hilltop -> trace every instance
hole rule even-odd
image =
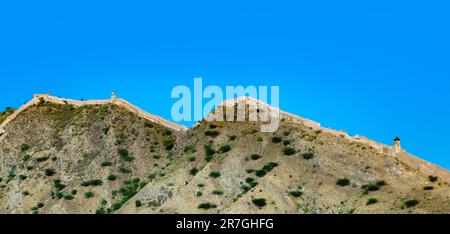
[[[34,99],[13,113],[9,112],[0,127],[0,213],[450,213],[449,171],[408,154],[405,150],[396,153],[390,147],[360,136],[352,137],[343,132],[321,127],[318,123],[281,111],[279,131],[272,133],[262,133],[259,128],[264,122],[237,121],[219,122],[202,121],[189,129],[148,113],[115,96],[109,100],[79,101],[58,98],[47,95],[36,95]],[[223,108],[237,108],[239,102],[248,107],[247,116],[251,112],[264,113],[266,105],[250,98],[241,98],[222,103]],[[220,107],[213,114],[224,115],[235,120],[236,116],[227,116]]]

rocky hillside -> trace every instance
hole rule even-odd
[[[435,174],[428,174],[407,165],[397,158],[382,153],[371,145],[353,141],[329,131],[317,130],[306,124],[285,117],[276,133],[260,133],[260,122],[201,122],[191,129],[184,131],[173,130],[141,117],[120,106],[112,104],[75,106],[70,104],[59,104],[42,101],[25,109],[2,129],[7,133],[0,142],[0,213],[302,213],[450,213],[450,191],[448,181]]]

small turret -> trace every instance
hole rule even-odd
[[[112,92],[111,99],[112,103],[116,103],[115,102],[117,98],[116,94],[114,93],[116,92]]]
[[[394,143],[392,147],[392,150],[395,155],[399,154],[402,151],[400,139],[398,136],[394,139]]]

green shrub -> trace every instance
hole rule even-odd
[[[204,148],[206,156],[213,156],[216,152],[216,151],[211,144],[208,144],[204,146]]]
[[[303,194],[303,192],[297,190],[295,191],[290,191],[289,194],[291,196],[297,198],[301,197]]]
[[[65,195],[64,198],[64,200],[73,200],[74,198],[74,196],[72,195]]]
[[[217,205],[207,202],[209,203],[203,203],[198,206],[199,209],[201,209],[205,210],[217,208]]]
[[[302,155],[303,159],[309,160],[314,158],[314,153],[312,152],[306,152],[308,153],[303,153]]]
[[[128,150],[126,149],[118,149],[118,153],[124,161],[128,162],[132,162],[134,159],[134,157],[130,156]]]
[[[138,208],[142,206],[143,205],[141,201],[140,200],[136,200],[135,202],[135,206]]]
[[[23,152],[28,150],[30,148],[29,145],[24,143],[24,145],[23,143],[20,147],[20,150]]]
[[[229,141],[233,141],[238,137],[236,135],[232,135],[228,137],[229,139]]]
[[[223,191],[217,190],[215,190],[211,193],[214,195],[219,195],[220,196],[224,194]]]
[[[196,152],[196,149],[194,145],[188,145],[184,147],[183,152],[187,153],[189,152],[193,153]]]
[[[211,172],[209,176],[213,178],[219,178],[221,175],[221,173],[216,171],[215,172]]]
[[[199,170],[195,167],[191,169],[190,172],[191,175],[195,176],[199,171]]]
[[[265,207],[267,204],[266,199],[262,198],[256,198],[258,199],[254,199],[252,200],[253,204],[260,208]]]
[[[408,208],[410,208],[415,206],[420,202],[414,199],[411,200],[408,200],[404,202],[404,205]]]
[[[253,169],[246,169],[246,171],[249,175],[250,174],[254,172],[256,171]]]
[[[351,182],[349,179],[345,178],[340,178],[342,179],[338,179],[336,183],[338,185],[342,187],[348,186],[352,183]]]
[[[94,193],[92,192],[87,192],[83,195],[87,198],[91,198],[94,197]]]
[[[191,162],[193,162],[197,159],[193,156],[191,157],[190,157],[187,159]]]
[[[282,142],[282,138],[280,137],[275,136],[275,137],[272,138],[272,143],[277,144]]]
[[[291,141],[289,140],[284,140],[283,143],[284,146],[287,146],[291,144]]]
[[[31,158],[31,156],[29,155],[25,155],[22,160],[24,161],[22,162],[26,162],[30,160]]]
[[[21,174],[20,176],[19,174],[19,179],[22,180],[22,181],[27,179],[28,177],[25,175]]]
[[[268,163],[264,165],[262,170],[265,170],[267,172],[271,172],[274,168],[278,166],[278,163],[273,162],[269,162],[271,163]]]
[[[25,168],[29,171],[33,170],[33,166],[28,166]]]
[[[205,185],[201,183],[200,183],[196,185],[198,186],[197,187],[201,188],[205,187]]]
[[[210,124],[209,127],[211,129],[216,129],[217,127],[218,126],[214,124]]]
[[[369,198],[366,204],[367,206],[372,205],[378,203],[378,200],[375,198]]]
[[[38,163],[46,161],[50,158],[48,157],[38,157],[40,158],[36,158],[36,160]]]
[[[72,189],[71,194],[75,196],[77,194],[77,190],[73,190]]]
[[[439,177],[435,176],[430,175],[428,178],[430,182],[434,183],[435,182],[439,179],[437,178]]]
[[[293,148],[289,147],[284,147],[282,151],[284,155],[289,156],[294,155],[296,152],[297,151]]]
[[[169,140],[164,140],[163,144],[164,144],[166,150],[172,150],[174,148],[175,144],[175,140],[171,139],[167,139]]]
[[[129,174],[133,171],[131,169],[122,167],[118,169],[120,170],[119,171],[123,174]]]
[[[215,138],[216,137],[220,134],[217,130],[208,130],[210,131],[206,131],[205,134],[206,136]]]
[[[266,170],[257,170],[255,173],[255,175],[259,177],[263,177],[267,174]]]
[[[45,205],[41,202],[40,201],[37,205],[38,208],[43,208],[44,206]]]
[[[226,153],[230,151],[231,150],[231,146],[229,145],[225,145],[221,146],[219,150],[221,154],[222,153]]]
[[[56,171],[54,169],[48,168],[50,169],[45,169],[45,175],[50,177],[56,174]]]
[[[256,141],[258,142],[262,142],[263,140],[264,139],[260,136],[257,136]]]
[[[253,178],[249,177],[248,178],[247,177],[245,181],[247,182],[245,183],[252,183],[256,180]]]
[[[200,197],[204,195],[203,194],[201,191],[199,191],[196,193],[196,197]]]
[[[150,181],[154,181],[152,180],[156,179],[157,173],[152,173],[147,177]]]
[[[253,154],[249,157],[253,160],[257,160],[261,158],[262,158],[262,156],[257,154]]]
[[[113,181],[117,180],[117,176],[113,174],[109,174],[111,175],[108,175],[107,179],[110,181]]]
[[[99,179],[92,179],[94,180],[90,180],[82,182],[81,185],[85,187],[92,186],[99,186],[103,185],[103,181]]]
[[[432,186],[425,186],[424,189],[426,191],[434,190],[434,187]]]
[[[106,161],[105,161],[101,163],[102,168],[103,167],[107,167],[112,166],[112,162]]]
[[[54,181],[54,186],[57,191],[59,191],[63,190],[66,186],[61,183],[61,180],[57,179],[55,180]]]
[[[62,192],[58,192],[55,194],[58,199],[60,199],[64,197],[64,194]]]

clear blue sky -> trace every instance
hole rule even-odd
[[[113,89],[119,95],[153,113],[170,119],[170,110],[174,101],[170,97],[172,87],[182,84],[191,85],[195,76],[203,76],[205,84],[224,85],[279,85],[281,90],[281,107],[287,111],[315,120],[328,127],[345,130],[352,134],[360,134],[387,144],[397,135],[401,136],[403,145],[409,152],[450,169],[450,42],[450,5],[444,1],[376,1],[365,3],[358,1],[317,1],[313,4],[282,1],[178,1],[164,1],[158,4],[132,1],[71,1],[1,1],[0,6],[0,109],[7,106],[17,107],[30,99],[32,94],[50,92],[55,95],[78,99],[108,98]]]

